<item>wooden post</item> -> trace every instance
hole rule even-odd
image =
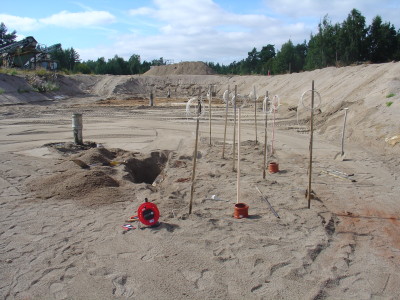
[[[212,114],[211,109],[212,93],[212,87],[213,86],[209,85],[209,143],[210,147],[212,143],[211,141],[212,137],[211,130],[212,132],[211,120]]]
[[[235,155],[236,149],[235,151],[236,141],[236,116],[237,98],[237,85],[235,85],[234,100],[235,98],[234,105],[234,120],[233,137],[233,169],[231,170],[235,171]]]
[[[238,113],[238,149],[237,168],[237,203],[241,202],[240,201],[240,158],[241,154],[240,151],[241,145],[240,147],[241,137],[241,132],[240,128],[241,120],[241,109],[239,106]]]
[[[257,104],[256,89],[254,85],[253,87],[254,99],[255,115],[255,140],[256,144],[258,144],[257,133]]]
[[[151,108],[154,104],[154,97],[153,90],[151,90],[150,95],[149,106],[151,106]]]
[[[264,143],[264,154],[263,171],[263,178],[264,180],[266,176],[266,172],[267,154],[267,106],[268,108],[267,104],[269,103],[266,103],[265,107],[265,113],[264,111],[265,116],[264,133],[264,138],[265,136]],[[266,97],[268,100],[268,91],[266,91]]]
[[[191,181],[191,190],[190,197],[189,210],[189,214],[193,213],[192,212],[192,207],[194,191],[194,184],[196,168],[197,156],[198,142],[199,124],[199,120],[201,112],[201,88],[199,88],[198,104],[197,109],[196,131],[195,146],[193,158],[193,165]]]
[[[226,100],[225,118],[224,136],[223,146],[222,153],[222,158],[224,159],[226,139],[227,125],[228,111],[229,105],[230,87],[228,84],[228,96]]]
[[[312,165],[313,145],[313,127],[314,107],[314,79],[312,82],[311,106],[310,123],[310,141],[309,150],[310,154],[309,163],[309,175],[308,190],[307,194],[308,202],[308,208],[310,208],[311,198],[311,194],[312,188],[311,190],[312,172]]]

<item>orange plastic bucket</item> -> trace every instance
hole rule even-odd
[[[279,172],[279,164],[274,162],[270,162],[269,165],[269,172],[271,173],[275,173]]]
[[[243,203],[236,203],[234,209],[234,218],[240,219],[243,218],[247,218],[248,216],[248,210],[249,206],[247,204]]]

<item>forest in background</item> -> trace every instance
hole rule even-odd
[[[318,32],[310,35],[310,39],[300,44],[294,45],[290,39],[281,46],[280,50],[275,49],[275,45],[267,44],[258,51],[255,47],[247,53],[247,57],[239,61],[235,61],[227,65],[210,62],[205,62],[218,74],[250,75],[255,74],[265,75],[270,74],[281,74],[313,70],[330,66],[344,66],[362,63],[381,63],[400,60],[400,30],[396,31],[394,25],[389,22],[384,22],[380,16],[376,16],[370,25],[366,25],[365,17],[357,9],[353,9],[342,23],[332,24],[327,14],[318,25]],[[79,54],[74,48],[63,49],[61,48],[51,53],[51,58],[58,62],[59,68],[66,73],[101,74],[126,75],[146,73],[152,66],[166,65],[167,61],[163,57],[150,61],[141,61],[140,54],[134,54],[127,60],[117,55],[107,60],[103,57],[93,60],[81,61]],[[1,22],[0,31],[0,47],[12,43],[16,38],[16,31],[8,33],[5,25]]]

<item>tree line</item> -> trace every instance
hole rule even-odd
[[[318,25],[318,32],[311,35],[309,41],[294,45],[290,39],[282,45],[280,50],[276,50],[274,45],[268,44],[259,51],[255,48],[248,52],[248,57],[240,61],[235,61],[227,65],[210,62],[206,63],[218,74],[234,74],[238,75],[259,74],[265,75],[270,74],[280,74],[313,70],[330,66],[344,66],[363,62],[381,63],[400,59],[400,30],[396,31],[394,25],[389,22],[383,22],[379,15],[373,19],[371,25],[367,26],[365,18],[357,9],[353,9],[342,23],[332,24],[327,14]],[[150,61],[141,61],[140,55],[134,53],[127,61],[122,57],[116,55],[112,58],[107,60],[103,57],[93,60],[81,61],[79,55],[73,48],[65,49],[61,48],[51,52],[51,58],[59,63],[58,68],[67,72],[74,72],[88,74],[110,74],[119,75],[142,74],[149,70],[151,66],[164,65],[168,63],[162,58]],[[7,33],[7,27],[1,22],[0,29],[0,47],[12,43],[16,37],[16,32]]]
[[[372,21],[371,25],[366,26],[365,18],[357,9],[353,9],[349,14],[346,20],[341,23],[332,24],[327,14],[319,24],[317,33],[311,34],[309,42],[294,45],[291,40],[283,44],[280,50],[276,51],[274,45],[269,44],[258,51],[255,47],[248,54],[247,58],[240,61],[234,61],[228,65],[209,63],[207,64],[219,74],[238,74],[242,75],[249,74],[281,74],[293,72],[307,71],[332,66],[345,66],[353,64],[366,62],[375,63],[382,63],[395,60],[400,60],[400,31],[396,31],[394,25],[389,22],[383,22],[381,16],[376,16]]]

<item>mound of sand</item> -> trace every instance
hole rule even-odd
[[[155,66],[145,73],[145,75],[163,76],[170,75],[212,75],[216,73],[213,70],[203,62],[181,62],[181,63],[159,66]]]
[[[152,152],[149,157],[146,155],[140,155],[119,149],[94,148],[78,147],[74,148],[68,143],[60,143],[47,145],[63,154],[65,158],[51,176],[37,178],[30,183],[30,188],[35,193],[37,198],[44,199],[54,198],[55,199],[74,199],[85,205],[109,204],[119,200],[124,192],[116,188],[129,185],[131,191],[142,188],[141,184],[151,184],[163,170],[168,158],[168,153],[160,152]]]

